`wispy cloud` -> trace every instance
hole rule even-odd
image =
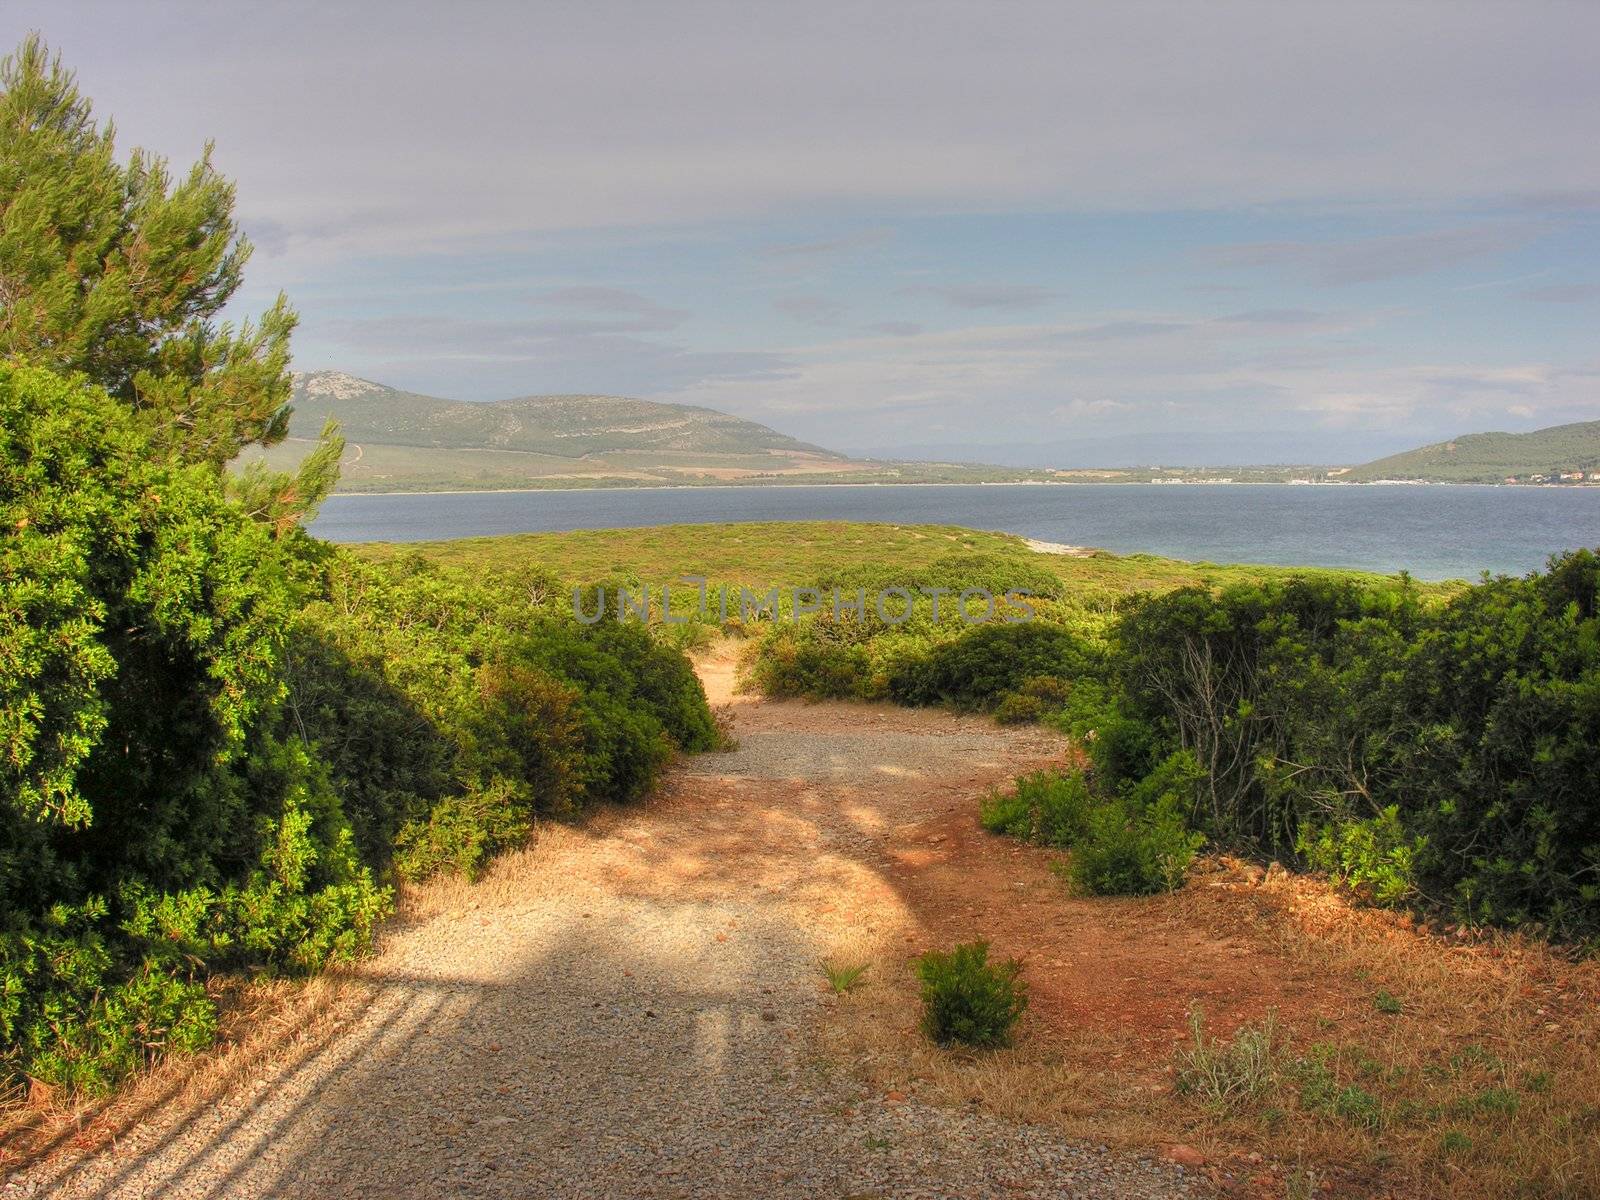
[[[1517,249],[1537,236],[1540,227],[1524,224],[1485,224],[1415,233],[1339,241],[1276,241],[1217,246],[1200,251],[1197,257],[1208,266],[1226,268],[1271,268],[1317,284],[1330,286],[1370,283],[1437,272],[1472,260]]]
[[[1057,298],[1057,293],[1037,285],[1006,283],[964,283],[939,285],[914,285],[901,289],[901,293],[907,295],[930,295],[940,298],[955,308],[971,310],[995,309],[1002,310],[1024,310],[1041,308]]]
[[[539,292],[531,298],[535,306],[593,315],[546,318],[531,322],[497,322],[509,329],[524,329],[534,336],[622,333],[668,332],[681,325],[688,315],[685,311],[665,307],[635,292],[605,286],[569,286]]]
[[[1548,285],[1530,289],[1522,293],[1523,297],[1530,300],[1546,303],[1571,304],[1600,299],[1600,284],[1565,283]]]
[[[1261,312],[1220,320],[1151,313],[1106,323],[987,325],[894,338],[849,338],[794,351],[789,373],[755,381],[719,381],[683,390],[676,398],[757,415],[817,441],[848,439],[855,445],[890,445],[909,428],[942,428],[951,438],[975,443],[1060,437],[1063,423],[1084,434],[1140,434],[1165,437],[1184,430],[1233,433],[1244,451],[1257,431],[1289,427],[1370,434],[1389,429],[1416,441],[1524,420],[1524,409],[1552,423],[1593,413],[1593,373],[1540,361],[1464,365],[1446,362],[1398,363],[1350,337],[1377,320],[1373,313]]]
[[[638,336],[594,322],[563,320],[479,320],[422,314],[330,322],[332,338],[360,361],[398,364],[412,381],[420,377],[445,395],[459,395],[462,366],[471,365],[473,377],[498,394],[545,392],[602,393],[648,393],[711,385],[722,381],[776,378],[789,368],[783,354],[760,351],[706,351]]]
[[[882,246],[894,236],[891,228],[869,228],[835,237],[811,241],[771,244],[763,247],[762,254],[769,259],[784,260],[808,260],[848,255]]]
[[[847,310],[847,306],[836,300],[823,296],[808,294],[792,293],[779,296],[772,301],[774,309],[802,323],[819,326],[829,326],[838,324]]]

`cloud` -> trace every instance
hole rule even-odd
[[[998,283],[990,284],[915,285],[901,289],[902,294],[936,296],[956,308],[972,310],[991,309],[1020,310],[1039,308],[1056,298],[1056,293],[1035,285]]]
[[[1325,319],[1325,314],[1305,309],[1262,309],[1237,313],[1213,319],[1212,324],[1239,327],[1260,326],[1277,327],[1314,325]]]
[[[598,286],[569,286],[540,292],[532,298],[536,305],[605,314],[601,319],[570,319],[559,322],[541,322],[547,328],[569,333],[656,332],[676,329],[689,314],[681,310],[666,308],[637,293],[617,288]]]
[[[385,364],[402,373],[407,386],[421,386],[420,379],[444,395],[460,396],[463,372],[469,369],[482,394],[468,398],[486,398],[509,392],[641,394],[733,381],[780,377],[789,367],[784,355],[761,351],[702,351],[606,329],[602,324],[555,320],[481,320],[424,314],[330,321],[327,332],[343,364],[369,370],[368,364]]]
[[[456,7],[376,0],[295,8],[293,20],[263,23],[241,42],[231,6],[188,0],[152,5],[63,5],[57,0],[7,0],[4,23],[13,33],[44,28],[106,112],[115,114],[125,143],[192,157],[210,136],[250,208],[287,228],[298,268],[344,253],[401,253],[541,231],[756,220],[823,213],[886,225],[936,212],[1236,210],[1271,205],[1524,203],[1533,211],[1570,211],[1600,195],[1600,157],[1589,153],[1600,92],[1591,49],[1600,42],[1600,5],[1545,5],[1538,20],[1509,23],[1504,6],[1427,0],[1395,7],[1378,27],[1363,6],[1233,0],[1148,7],[1016,0],[999,20],[986,5],[828,0],[780,12],[707,0],[658,7],[612,0],[583,4],[474,6],[470,21]],[[778,257],[848,253],[881,233],[773,246]]]
[[[838,301],[822,296],[807,294],[785,294],[774,299],[773,306],[779,312],[807,324],[825,326],[837,324],[846,312],[846,306]]]
[[[1208,247],[1196,255],[1207,266],[1229,268],[1272,268],[1320,285],[1331,286],[1374,282],[1433,273],[1477,258],[1499,254],[1521,247],[1536,236],[1539,228],[1527,224],[1509,225],[1486,224],[1416,233],[1330,242],[1296,241],[1260,242]]]
[[[1536,360],[1478,364],[1396,359],[1378,347],[1350,341],[1351,333],[1370,327],[1380,315],[1260,310],[1251,321],[1202,319],[1162,313],[1132,314],[1113,322],[981,325],[900,337],[853,337],[791,351],[788,371],[757,380],[725,380],[681,389],[672,398],[737,411],[819,443],[884,447],[915,440],[907,431],[942,426],[950,443],[1040,442],[1062,437],[1064,423],[1085,436],[1114,435],[1159,440],[1187,430],[1237,437],[1242,462],[1260,431],[1293,429],[1367,436],[1389,433],[1417,443],[1496,425],[1517,405],[1549,424],[1594,415],[1594,371]]]
[[[1600,284],[1577,284],[1569,283],[1548,285],[1527,290],[1520,294],[1523,298],[1543,303],[1579,303],[1600,298]]]
[[[1571,214],[1585,214],[1600,210],[1600,189],[1588,189],[1548,192],[1537,192],[1516,197],[1516,206],[1532,212]]]
[[[773,244],[763,247],[762,252],[766,258],[785,260],[827,258],[851,254],[883,245],[893,237],[893,230],[888,228],[870,228],[832,238],[805,242],[783,243]]]

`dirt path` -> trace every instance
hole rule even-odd
[[[872,1087],[821,1036],[838,1003],[822,985],[821,958],[873,954],[869,976],[905,970],[904,958],[970,927],[1026,918],[1039,870],[974,830],[974,797],[990,785],[1062,755],[1053,735],[1002,730],[988,721],[874,706],[773,703],[731,697],[731,661],[721,657],[702,668],[714,704],[732,700],[739,751],[685,761],[648,805],[608,815],[581,830],[551,829],[532,851],[506,859],[478,886],[433,889],[351,978],[345,1016],[327,1036],[291,1037],[212,1102],[169,1103],[109,1146],[12,1180],[0,1193],[72,1197],[611,1196],[824,1197],[1045,1196],[1172,1197],[1200,1188],[1173,1165],[1064,1139],[1057,1133]],[[1065,992],[1040,979],[1039,1004],[1060,1005]]]

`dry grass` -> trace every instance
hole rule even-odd
[[[184,1110],[216,1100],[277,1064],[309,1055],[328,1043],[371,1002],[377,991],[360,962],[302,981],[217,977],[209,985],[220,1010],[218,1043],[204,1054],[162,1060],[108,1098],[72,1100],[17,1089],[0,1099],[0,1171],[67,1153],[91,1152],[117,1143],[128,1131],[167,1108]],[[380,931],[380,941],[409,926],[450,914],[494,906],[563,886],[564,875],[548,868],[552,858],[597,835],[618,813],[601,812],[583,829],[544,824],[526,848],[500,855],[475,883],[448,876],[400,888],[396,916]]]
[[[371,998],[372,989],[355,974],[334,970],[307,982],[216,980],[212,986],[219,1008],[219,1042],[204,1054],[163,1060],[110,1097],[69,1102],[53,1098],[14,1098],[0,1109],[0,1169],[49,1160],[57,1154],[90,1152],[114,1145],[133,1128],[171,1106],[185,1110],[218,1099],[282,1058],[313,1053],[358,1013]]]
[[[1277,937],[1284,953],[1323,971],[1338,972],[1366,985],[1367,1003],[1297,1034],[1297,1050],[1326,1060],[1326,1074],[1336,1089],[1358,1088],[1373,1100],[1369,1109],[1355,1096],[1345,1116],[1289,1109],[1280,1121],[1303,1137],[1307,1150],[1326,1161],[1360,1164],[1401,1193],[1471,1197],[1592,1197],[1600,1194],[1600,961],[1576,962],[1555,948],[1505,934],[1471,942],[1413,929],[1405,919],[1354,907],[1314,881],[1282,878],[1259,890],[1266,929]],[[1271,1126],[1274,1113],[1265,1108],[1237,1119],[1244,1134]],[[1399,1014],[1378,1000],[1382,992],[1400,1001]]]
[[[1127,1042],[1104,1033],[1064,1028],[1028,1014],[1015,1048],[988,1054],[950,1054],[931,1045],[917,1033],[916,989],[904,940],[893,936],[840,948],[840,955],[874,962],[875,987],[840,997],[822,1047],[878,1090],[904,1092],[935,1103],[979,1106],[1009,1119],[1052,1124],[1077,1137],[1141,1150],[1179,1141],[1202,1149],[1218,1182],[1260,1196],[1327,1194],[1408,1197],[1595,1197],[1600,1185],[1600,962],[1574,963],[1557,949],[1508,936],[1470,942],[1412,928],[1390,914],[1358,908],[1316,881],[1275,875],[1259,886],[1229,863],[1184,894],[1149,902],[1177,904],[1175,915],[1271,943],[1288,960],[1347,980],[1352,1001],[1340,1010],[1264,1014],[1239,1030],[1209,1030],[1202,1062],[1183,1049],[1164,1061],[1129,1055]],[[1179,1089],[1179,1071],[1199,1065],[1212,1073],[1203,1086]],[[1374,1001],[1381,991],[1402,1001],[1401,1013],[1387,1012]]]

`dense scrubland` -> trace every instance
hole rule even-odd
[[[765,631],[751,658],[753,679],[773,694],[874,698],[991,710],[1002,720],[1048,719],[1079,739],[1090,759],[1080,786],[1098,800],[1062,839],[1082,838],[1102,807],[1120,828],[1149,820],[1153,838],[1180,813],[1216,845],[1321,868],[1386,902],[1416,902],[1449,910],[1466,922],[1536,927],[1580,941],[1600,934],[1600,813],[1592,799],[1600,765],[1600,558],[1579,550],[1526,578],[1486,580],[1451,594],[1401,580],[1373,580],[1329,573],[1273,573],[1253,581],[1140,594],[1108,606],[1085,605],[1066,581],[1044,571],[956,556],[917,572],[874,566],[823,578],[823,585],[1031,586],[1038,618],[1031,623],[968,625],[958,612],[932,619],[931,602],[899,626],[848,610]]]
[[[1082,816],[1061,819],[1081,836],[1089,814],[1107,808],[1132,826],[1160,811],[1164,828],[1176,814],[1215,845],[1324,870],[1382,902],[1430,907],[1472,924],[1527,926],[1582,942],[1600,933],[1600,819],[1590,784],[1600,766],[1600,559],[1587,550],[1561,555],[1532,576],[1440,585],[1343,571],[1181,563],[1150,558],[1036,553],[1015,537],[946,527],[859,526],[824,522],[583,532],[358,550],[378,561],[413,555],[483,570],[533,557],[568,578],[652,591],[684,574],[707,578],[709,616],[698,618],[696,588],[674,590],[674,609],[688,623],[661,632],[689,645],[720,629],[746,636],[749,683],[770,695],[883,700],[992,712],[1000,721],[1045,720],[1076,736],[1086,753],[1083,774],[1055,791],[1089,796]],[[925,589],[1028,590],[1035,619],[973,621],[985,604],[944,595],[938,620]],[[750,624],[735,611],[720,621],[717,595],[778,585],[787,599],[777,622]],[[909,619],[884,621],[872,598],[887,587],[907,587],[919,597]],[[793,588],[820,590],[824,611],[792,619]],[[999,823],[1064,843],[1034,817]]]
[[[495,849],[522,842],[538,818],[574,816],[596,801],[633,799],[646,790],[675,749],[707,749],[717,736],[688,661],[635,624],[578,625],[553,579],[532,569],[481,578],[415,561],[391,565],[364,563],[298,532],[279,538],[241,512],[206,469],[153,464],[132,420],[101,391],[33,370],[0,368],[4,524],[4,723],[7,818],[0,833],[6,1071],[74,1089],[100,1089],[160,1051],[205,1045],[216,1018],[205,980],[216,971],[306,972],[363,950],[390,903],[390,882],[447,869],[471,875]]]
[[[495,849],[522,841],[535,821],[642,794],[675,750],[710,747],[716,732],[689,663],[638,626],[579,627],[549,578],[531,570],[483,579],[413,561],[387,566],[357,561],[300,530],[334,483],[343,440],[333,426],[295,472],[227,471],[242,449],[281,441],[289,424],[289,339],[296,317],[282,296],[258,321],[233,326],[216,318],[240,283],[251,249],[233,221],[234,191],[205,158],[182,177],[138,150],[124,163],[61,63],[32,37],[0,71],[0,525],[0,787],[0,1069],[6,1088],[99,1092],[159,1054],[205,1046],[214,1034],[218,977],[306,973],[361,952],[391,905],[392,883],[446,869],[470,876]]]
[[[595,531],[401,547],[355,547],[358,556],[388,563],[416,556],[489,574],[535,559],[567,579],[653,589],[685,573],[709,579],[711,619],[694,621],[695,588],[672,593],[685,625],[655,628],[685,645],[732,634],[740,646],[747,686],[775,696],[933,705],[1052,725],[1073,737],[1066,759],[975,801],[971,820],[1042,848],[1025,913],[974,924],[959,915],[976,894],[946,897],[952,929],[1004,945],[988,962],[972,944],[916,960],[917,978],[899,981],[891,957],[832,962],[828,985],[850,995],[842,1042],[887,1089],[926,1079],[944,1097],[1130,1145],[1186,1138],[1248,1177],[1254,1150],[1280,1162],[1265,1194],[1312,1194],[1322,1180],[1361,1195],[1579,1196],[1592,1192],[1597,1102],[1591,1067],[1593,964],[1578,962],[1595,944],[1596,599],[1600,562],[1579,551],[1526,578],[1434,585],[1357,574],[1032,551],[1019,538],[958,528],[814,523]],[[1192,1038],[1175,1051],[1106,1038],[1117,1017],[1023,1013],[1029,979],[1043,992],[1097,966],[1071,954],[1073,924],[1104,925],[1137,942],[1161,994],[1140,997],[1146,1015],[1190,1004],[1218,964],[1168,961],[1173,928],[1211,931],[1230,948],[1243,942],[1280,971],[1289,963],[1329,986],[1236,984],[1250,999],[1231,1020],[1199,1001]],[[898,626],[848,608],[769,623],[716,616],[719,590],[773,585],[856,588],[974,586],[1033,591],[1034,622],[967,624],[946,602],[935,622],[928,597]],[[926,1050],[899,1032],[919,1025],[933,1040],[1014,1046],[976,1060]],[[981,852],[1016,862],[992,841]]]

